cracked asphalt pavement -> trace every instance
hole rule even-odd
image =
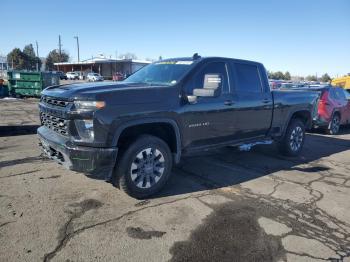
[[[344,128],[339,136],[329,136],[319,133],[308,133],[303,153],[297,158],[285,158],[280,155],[274,145],[258,146],[247,152],[241,152],[234,148],[225,148],[186,158],[174,169],[172,177],[164,190],[151,199],[141,201],[129,197],[108,183],[89,178],[82,174],[69,171],[52,161],[42,157],[38,147],[35,132],[37,108],[35,102],[19,101],[0,102],[1,117],[6,107],[14,112],[0,118],[0,261],[205,261],[350,261],[350,128]],[[15,132],[23,127],[27,131]]]

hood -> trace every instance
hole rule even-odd
[[[178,90],[176,86],[168,87],[170,86],[153,86],[137,83],[126,83],[104,82],[98,83],[94,82],[92,83],[82,83],[63,85],[49,87],[42,91],[42,95],[59,98],[70,101],[77,100],[86,100],[107,101],[112,104],[150,103],[156,103],[164,100],[164,98],[169,99],[177,97]]]

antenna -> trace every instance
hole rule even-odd
[[[199,56],[198,53],[195,53],[193,56],[193,60],[196,60],[201,58],[200,54]]]

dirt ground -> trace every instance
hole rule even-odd
[[[35,131],[38,125],[37,100],[0,101],[0,261],[204,261],[350,261],[350,128],[344,128],[339,136],[328,136],[318,132],[308,134],[302,155],[297,158],[287,158],[280,156],[274,145],[256,147],[249,152],[240,152],[233,148],[226,148],[183,159],[180,166],[175,168],[171,179],[164,190],[149,200],[140,201],[129,197],[108,183],[91,179],[82,174],[69,171],[52,161],[42,157],[38,146]]]

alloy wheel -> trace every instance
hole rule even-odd
[[[296,126],[293,130],[290,137],[290,146],[292,150],[292,151],[296,152],[297,151],[301,148],[303,141],[304,137],[304,133],[302,128],[300,126]]]
[[[157,184],[160,179],[164,173],[165,167],[165,160],[163,155],[159,149],[153,148],[147,148],[140,151],[136,156],[133,161],[131,165],[130,172],[131,179],[136,186],[141,189],[147,189],[152,187]]]
[[[337,134],[339,132],[340,126],[340,120],[338,116],[336,115],[335,115],[332,120],[331,127],[332,134]]]

